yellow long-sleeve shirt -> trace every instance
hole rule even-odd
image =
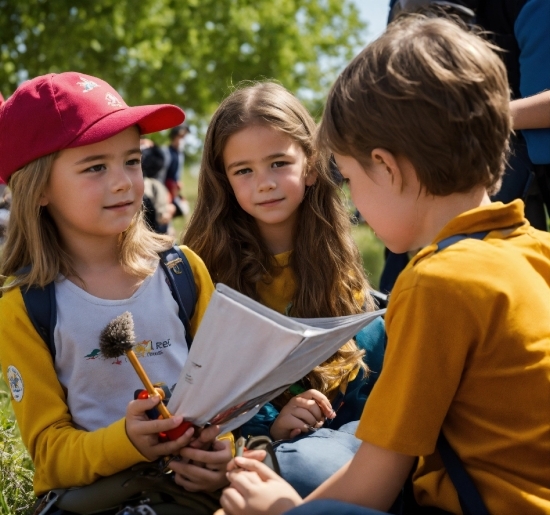
[[[27,314],[20,290],[16,288],[5,294],[0,300],[0,361],[4,377],[9,382],[12,393],[12,404],[24,444],[27,448],[35,466],[34,489],[38,496],[51,489],[80,486],[92,483],[100,477],[111,475],[146,459],[133,445],[126,434],[124,413],[120,413],[120,419],[105,427],[92,431],[87,431],[76,428],[67,404],[67,393],[59,382],[49,349],[34,328]],[[190,322],[192,335],[197,330],[213,291],[213,285],[205,265],[197,255],[186,247],[182,248],[192,268],[197,290],[197,301],[194,315]],[[82,381],[95,379],[82,377]],[[172,295],[167,287],[167,295]]]

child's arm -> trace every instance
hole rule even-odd
[[[16,394],[12,404],[20,429],[23,441],[35,466],[35,492],[39,495],[54,488],[76,487],[90,484],[100,477],[112,475],[141,461],[151,460],[177,452],[189,443],[192,435],[192,430],[175,441],[162,443],[158,441],[158,432],[170,430],[181,422],[181,417],[164,420],[149,420],[145,412],[158,403],[159,397],[129,402],[126,416],[107,427],[90,432],[78,429],[74,425],[67,406],[66,395],[57,378],[50,352],[28,319],[20,291],[16,289],[4,295],[0,302],[0,340],[6,343],[0,347],[0,357],[3,375],[8,382],[18,381]],[[225,463],[231,458],[230,450]]]
[[[39,495],[51,489],[90,484],[101,476],[108,476],[146,459],[131,442],[127,435],[124,417],[105,428],[90,432],[75,428],[67,405],[66,394],[58,380],[50,352],[28,318],[19,288],[5,294],[0,300],[0,358],[3,376],[7,382],[18,381],[17,390],[12,384],[12,403],[23,441],[35,466],[34,490]]]
[[[363,442],[352,460],[321,485],[305,499],[306,502],[316,499],[335,499],[383,511],[389,509],[397,497],[410,472],[415,460],[415,457],[394,452],[374,445],[367,442]]]
[[[391,451],[363,442],[355,457],[304,500],[281,478],[262,463],[256,460],[238,457],[230,466],[231,471],[227,474],[232,484],[222,495],[221,504],[228,515],[247,514],[262,514],[278,515],[302,503],[316,499],[334,499],[384,511],[390,507],[397,497],[414,463],[415,458]]]
[[[181,248],[188,260],[192,270],[197,290],[197,300],[194,314],[190,321],[191,336],[195,335],[214,290],[214,286],[209,273],[202,259],[194,252],[186,246],[181,245]]]
[[[313,388],[292,398],[283,408],[270,429],[271,436],[275,440],[294,438],[303,432],[307,432],[315,428],[320,427],[326,418],[334,418],[335,414],[333,410],[330,402],[326,396]]]

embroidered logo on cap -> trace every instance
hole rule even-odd
[[[80,77],[80,78],[82,82],[77,82],[77,86],[78,85],[84,88],[83,91],[85,93],[94,89],[95,88],[99,87],[99,85],[91,80]]]
[[[105,97],[109,106],[116,107],[123,107],[123,106],[120,100],[114,95],[110,93],[107,93]]]
[[[22,378],[20,373],[15,366],[9,366],[7,369],[7,377],[9,385],[13,398],[16,402],[20,402],[22,400],[24,392],[24,387]]]

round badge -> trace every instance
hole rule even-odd
[[[24,392],[24,387],[22,378],[20,373],[15,366],[8,366],[7,371],[7,378],[9,385],[13,398],[16,402],[20,402],[22,400]]]

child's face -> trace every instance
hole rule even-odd
[[[424,212],[424,195],[419,194],[419,184],[414,170],[398,170],[397,176],[389,172],[387,163],[373,161],[370,167],[366,169],[353,157],[340,155],[335,153],[334,157],[341,173],[348,181],[352,199],[355,205],[376,234],[391,251],[401,253],[421,247],[426,243],[419,241],[423,238],[422,223]],[[413,166],[408,163],[401,163],[401,168]],[[402,183],[403,176],[398,172],[402,172],[406,177],[406,185]],[[399,167],[399,163],[394,161],[390,165]]]
[[[314,174],[305,175],[307,159],[301,146],[284,133],[265,126],[252,126],[233,134],[228,140],[224,148],[223,157],[226,173],[237,200],[242,209],[255,218],[260,231],[276,226],[291,233],[296,220],[297,210],[304,197],[306,186],[312,185],[316,178]]]
[[[138,129],[131,127],[106,140],[93,144],[61,151],[54,162],[49,180],[40,202],[41,206],[46,206],[64,240],[76,243],[79,238],[88,237],[110,237],[117,236],[128,228],[134,216],[141,207],[144,187],[140,161],[141,157]]]

